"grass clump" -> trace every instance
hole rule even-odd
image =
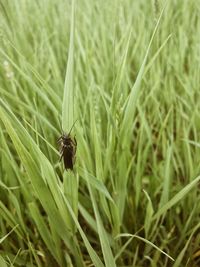
[[[0,24],[1,32],[0,59],[1,63],[0,82],[0,176],[0,266],[94,266],[98,267],[127,266],[199,266],[199,202],[200,159],[199,89],[199,39],[200,25],[198,21],[198,2],[193,0],[179,1],[168,1],[166,6],[162,1],[118,1],[109,0],[102,4],[99,0],[78,1],[15,1],[1,1],[1,11]],[[59,160],[59,153],[57,149],[57,140],[62,131],[68,132],[76,119],[78,119],[73,131],[78,142],[75,168],[74,172],[65,172]]]

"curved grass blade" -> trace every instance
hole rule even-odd
[[[153,216],[152,220],[154,220],[158,219],[168,210],[182,199],[197,185],[200,180],[200,176],[199,176],[191,182],[180,191],[170,200],[163,206],[159,209],[157,213]]]
[[[125,237],[136,238],[142,241],[156,249],[163,254],[173,261],[175,260],[169,255],[154,244],[148,240],[137,235],[127,234],[121,234],[119,235],[115,238]]]

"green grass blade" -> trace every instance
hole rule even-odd
[[[58,262],[61,264],[62,263],[61,259],[59,259],[55,253],[55,246],[54,246],[52,238],[49,231],[48,230],[47,226],[44,221],[44,220],[41,215],[38,209],[38,208],[34,202],[30,203],[29,202],[29,206],[30,212],[34,220],[41,235],[43,239],[49,250],[57,261]]]
[[[62,127],[65,132],[68,132],[72,126],[74,122],[74,87],[73,83],[74,75],[73,77],[74,67],[74,41],[75,21],[74,17],[75,13],[75,0],[72,0],[71,20],[70,41],[68,55],[68,59],[66,72],[64,88],[63,102],[62,107]]]
[[[7,267],[8,266],[5,261],[3,257],[0,255],[0,266],[3,267]]]
[[[176,259],[175,264],[174,262],[173,267],[177,267],[181,266],[181,264],[182,262],[187,249],[188,249],[189,243],[190,243],[192,238],[194,234],[200,226],[200,223],[199,223],[193,228],[192,232],[189,237],[184,247]]]
[[[14,231],[17,226],[18,228],[18,225],[16,225],[9,233],[4,236],[5,237],[0,238],[0,244]]]
[[[172,257],[162,250],[157,246],[148,240],[137,235],[127,234],[121,234],[116,237],[117,238],[123,237],[138,238],[136,239],[140,240],[156,249],[164,255],[166,256],[173,261],[175,260],[172,258]]]
[[[160,16],[158,20],[155,28],[150,41],[148,47],[146,51],[145,56],[138,74],[135,82],[131,91],[126,107],[125,106],[124,116],[121,127],[120,134],[121,137],[123,141],[122,142],[123,144],[126,140],[127,142],[127,133],[130,134],[130,130],[132,129],[133,120],[136,108],[137,98],[138,100],[140,86],[143,76],[147,60],[154,38],[159,26],[162,16],[163,16],[164,8],[163,9]]]
[[[180,191],[170,200],[163,206],[161,207],[153,217],[152,220],[155,220],[159,218],[170,209],[185,197],[199,182],[200,180],[200,176],[199,176],[196,178],[191,182],[187,185]]]
[[[108,237],[105,230],[103,225],[101,219],[97,206],[96,201],[94,197],[93,192],[89,183],[88,181],[88,186],[90,193],[92,201],[94,211],[96,220],[98,233],[100,240],[101,245],[103,254],[106,267],[116,267],[115,261],[109,242]]]
[[[61,192],[61,193],[63,197],[71,215],[76,226],[83,240],[88,252],[95,267],[104,267],[104,265],[98,256],[95,251],[90,244],[87,238],[87,237],[81,227],[70,205],[70,204],[64,195],[62,191]]]

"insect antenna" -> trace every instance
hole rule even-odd
[[[68,134],[69,136],[75,124],[78,120],[79,119],[76,119],[71,128]]]

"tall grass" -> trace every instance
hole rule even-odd
[[[0,60],[1,64],[0,81],[0,223],[0,266],[94,266],[98,267],[129,266],[199,266],[199,242],[200,196],[199,192],[200,170],[200,141],[199,44],[200,29],[198,0],[175,1],[152,1],[138,0],[132,1],[110,0],[103,2],[97,0],[73,1],[52,0],[48,1],[3,0],[0,4],[1,9],[0,26]],[[63,131],[68,132],[76,119],[78,119],[72,134],[76,136],[78,145],[74,172],[66,172],[59,158],[57,140]]]

